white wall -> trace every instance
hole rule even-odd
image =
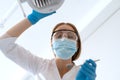
[[[100,15],[97,15],[100,17],[95,18],[81,33],[82,40],[83,44],[82,45],[83,49],[82,51],[81,58],[80,56],[81,61],[77,61],[77,63],[81,63],[82,62],[86,59],[90,58],[95,59],[100,59],[99,63],[98,61],[97,64],[97,79],[95,80],[120,80],[120,76],[119,78],[120,72],[120,68],[119,70],[120,65],[119,60],[120,62],[120,1],[116,0],[114,0],[113,3],[112,3],[108,6],[107,7]],[[114,6],[113,4],[114,2]]]

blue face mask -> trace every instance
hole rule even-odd
[[[63,39],[58,39],[53,42],[52,47],[53,50],[56,55],[57,56],[62,59],[66,60],[71,58],[75,53],[77,50],[76,41],[70,40],[65,38]]]

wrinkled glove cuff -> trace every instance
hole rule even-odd
[[[41,19],[37,17],[36,16],[38,15],[29,14],[31,15],[27,15],[29,16],[27,17],[31,24],[35,24],[36,23]]]
[[[56,11],[49,13],[40,13],[34,10],[33,11],[29,16],[28,14],[28,18],[27,16],[28,20],[32,23],[30,24],[35,24],[36,23],[41,19],[50,15],[54,13],[56,13]]]

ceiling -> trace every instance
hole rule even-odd
[[[71,22],[78,26],[80,31],[97,15],[99,14],[102,9],[104,9],[104,7],[112,0],[74,0],[76,1],[70,0],[65,0],[64,4],[58,9],[56,14],[47,19],[48,20],[50,21],[48,22],[54,25],[57,23],[62,21],[67,22]],[[13,0],[5,1],[7,0],[2,0],[1,4],[0,2],[0,7],[2,10],[0,11],[0,15],[3,15],[1,16],[0,16],[0,20],[2,20],[2,22],[0,24],[4,24],[6,28],[7,26],[8,28],[11,24],[12,25],[21,19],[23,19],[23,16],[22,11],[18,5],[17,0]],[[22,5],[25,13],[27,16],[30,12],[31,14],[31,9],[27,3],[23,3]],[[49,22],[52,21],[48,19],[52,19],[51,18],[55,21]],[[12,18],[15,17],[17,18]],[[12,23],[11,21],[12,19]]]

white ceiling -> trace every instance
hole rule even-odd
[[[81,31],[86,24],[88,24],[100,11],[112,0],[74,0],[76,1],[70,0],[65,0],[65,1],[61,8],[57,10],[57,13],[53,16],[51,16],[54,21],[48,23],[50,23],[54,25],[59,22],[63,21],[67,22],[71,22],[75,24],[79,27],[80,31]],[[2,0],[1,4],[0,2],[0,7],[2,10],[0,11],[0,15],[3,15],[1,16],[0,17],[0,19],[5,20],[4,25],[5,23],[6,27],[9,25],[16,23],[18,20],[23,18],[23,15],[21,10],[19,6],[18,5],[17,0],[15,0],[17,1],[13,0],[5,1],[7,0]],[[22,5],[23,5],[24,10],[27,16],[31,11],[31,9],[27,3],[23,3]],[[15,17],[17,18],[12,18]],[[51,19],[50,17],[49,19]],[[11,22],[12,19],[12,23]],[[77,25],[78,24],[80,25]]]
[[[118,75],[119,73],[120,75],[120,70],[115,69],[117,65],[118,69],[120,66],[117,62],[120,60],[118,56],[119,56],[120,50],[119,51],[120,39],[119,35],[120,33],[120,27],[119,29],[120,23],[119,25],[120,17],[120,1],[118,0],[66,0],[62,7],[58,9],[56,14],[42,20],[28,30],[19,38],[17,42],[21,45],[33,52],[37,54],[35,55],[42,56],[45,58],[49,58],[53,57],[50,49],[50,39],[49,41],[51,31],[55,24],[62,21],[65,22],[70,22],[76,25],[81,35],[81,37],[83,45],[83,49],[82,54],[80,58],[80,60],[76,61],[77,64],[81,64],[84,60],[89,58],[96,59],[101,59],[101,61],[97,63],[98,65],[97,76],[98,76],[96,80],[113,80],[120,79]],[[18,22],[22,19],[24,18],[20,8],[16,3],[15,0],[11,0],[7,1],[6,0],[2,0],[2,2],[0,2],[0,18],[1,20],[5,20],[4,24],[4,28],[0,28],[0,33],[2,33],[8,29],[13,25]],[[0,61],[1,65],[0,74],[4,76],[0,76],[0,79],[5,80],[9,80],[7,79],[14,80],[21,80],[26,73],[25,71],[11,61],[10,61],[0,54]],[[23,5],[26,15],[27,15],[31,12],[31,8],[25,3]],[[49,57],[45,54],[39,54],[42,53],[50,53]],[[12,14],[8,14],[13,8]],[[15,5],[16,7],[10,8]],[[19,74],[15,76],[14,77],[15,74]],[[40,35],[40,34],[44,34],[45,35]]]

